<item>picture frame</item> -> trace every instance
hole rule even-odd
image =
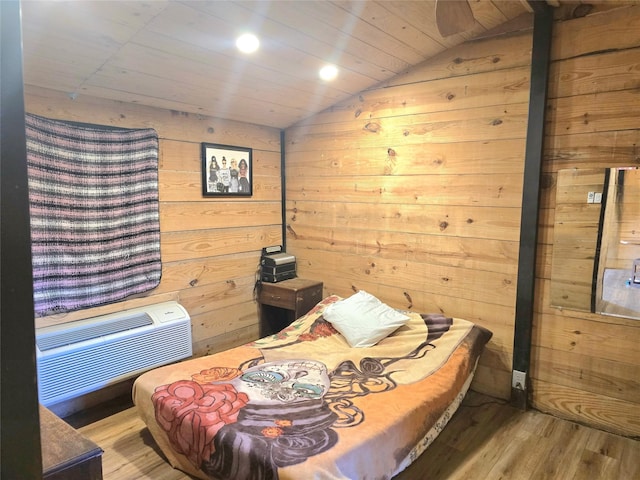
[[[252,196],[253,185],[252,176],[253,169],[252,154],[252,148],[209,143],[202,143],[201,149],[202,171],[202,195],[208,197],[247,197]]]

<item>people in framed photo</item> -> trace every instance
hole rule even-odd
[[[202,180],[203,196],[252,196],[252,148],[206,143],[202,143]]]

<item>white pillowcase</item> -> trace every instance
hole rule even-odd
[[[346,299],[337,302],[328,306],[323,313],[323,317],[332,324],[335,329],[343,335],[351,347],[371,347],[408,322],[410,318],[383,303],[374,296],[360,289],[359,292]]]

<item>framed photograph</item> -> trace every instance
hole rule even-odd
[[[206,143],[202,143],[202,180],[203,196],[215,197],[220,196],[252,196],[252,149],[248,148]]]

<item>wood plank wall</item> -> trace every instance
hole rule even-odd
[[[261,247],[281,243],[281,196],[280,129],[266,127],[100,99],[80,95],[74,101],[59,92],[26,86],[26,112],[52,118],[129,128],[154,127],[159,134],[159,184],[162,274],[160,285],[153,291],[115,304],[37,319],[37,326],[67,322],[168,300],[175,300],[183,304],[191,316],[194,352],[197,356],[226,349],[259,338],[258,315],[253,293]],[[253,148],[253,196],[249,198],[202,198],[200,147],[201,141]]]
[[[622,434],[640,436],[640,321],[584,313],[577,310],[551,308],[551,272],[554,232],[556,177],[558,170],[570,168],[597,168],[640,165],[640,121],[640,6],[627,6],[572,19],[570,12],[559,10],[554,28],[544,163],[543,167],[546,187],[542,193],[541,232],[538,251],[537,286],[532,355],[532,399],[534,407],[552,414]]]
[[[286,130],[287,176],[287,249],[298,257],[300,275],[323,280],[327,292],[347,296],[359,289],[368,290],[393,306],[468,318],[495,331],[481,362],[473,389],[506,399],[509,395],[522,180],[528,91],[531,32],[467,43],[401,76]],[[558,169],[638,165],[640,81],[640,6],[625,6],[611,11],[608,6],[582,18],[570,19],[561,15],[574,10],[559,10],[555,29],[548,112],[538,258],[530,398],[535,408],[566,418],[625,435],[640,435],[640,408],[639,322],[550,307],[550,287],[556,176]]]
[[[588,192],[603,192],[605,181],[605,169],[601,168],[568,168],[555,173],[555,192],[552,258],[550,299],[551,305],[578,310],[591,311],[593,276],[598,240],[598,235],[602,203],[587,203]]]
[[[326,292],[346,297],[362,288],[393,306],[421,312],[443,312],[447,315],[470,319],[492,330],[495,334],[482,358],[473,389],[503,398],[509,397],[524,154],[528,108],[531,31],[521,32],[459,46],[400,76],[286,130],[285,135],[287,187],[287,249],[297,257],[300,276],[323,280]]]

